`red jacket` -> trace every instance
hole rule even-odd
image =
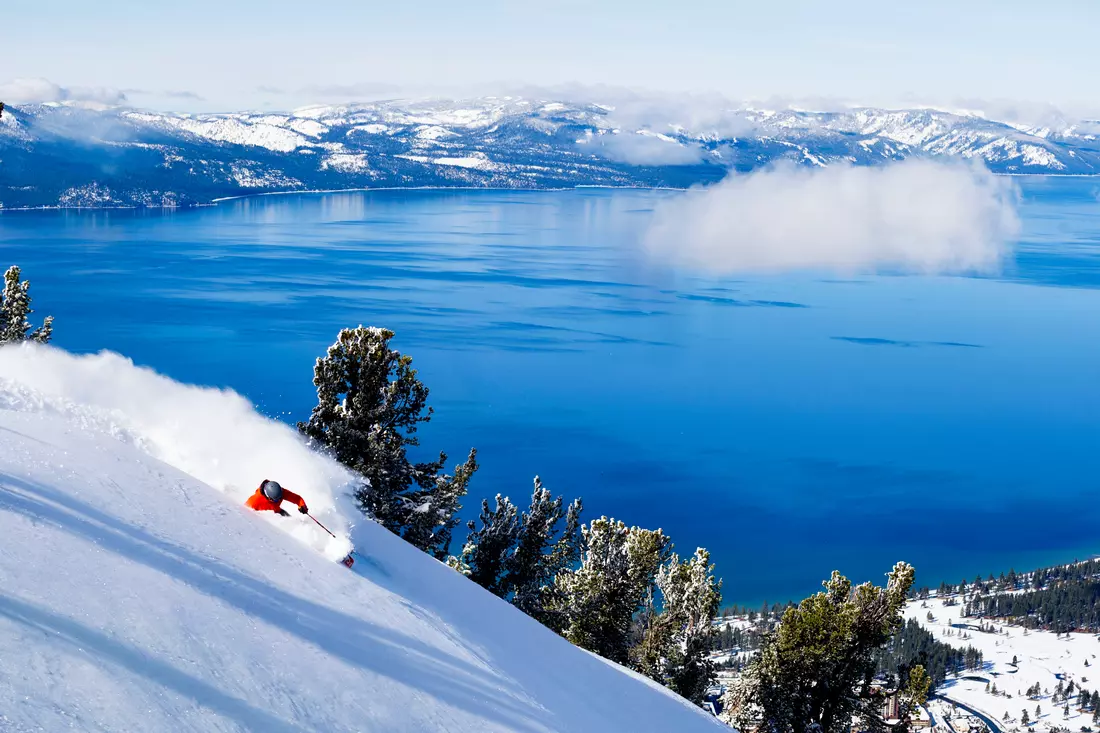
[[[245,505],[254,510],[259,511],[280,511],[280,505],[273,502],[262,493],[262,483],[260,488],[246,500]],[[306,506],[302,497],[284,488],[282,488],[282,501],[289,501],[301,508]]]

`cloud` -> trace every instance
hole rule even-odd
[[[169,100],[206,101],[204,97],[195,92],[187,90],[151,90],[136,88],[128,88],[121,90],[126,98],[135,97]]]
[[[821,269],[844,271],[898,271],[931,274],[997,272],[1010,252],[1010,243],[1020,228],[1015,209],[1017,191],[1013,183],[977,166],[913,159],[878,168],[842,165],[811,169],[784,165],[744,175],[733,174],[710,188],[697,188],[658,205],[643,241],[651,256],[676,264],[719,272]]]
[[[184,90],[168,90],[161,93],[165,96],[170,98],[200,101],[205,101],[205,98],[195,92]]]
[[[63,87],[44,78],[21,78],[0,84],[0,100],[14,104],[54,102],[86,102],[109,105],[118,105],[126,102],[126,96],[121,90],[103,87]]]
[[[641,134],[624,132],[616,134],[607,134],[594,137],[583,144],[586,148],[607,159],[634,165],[690,165],[699,163],[705,158],[705,152],[700,146],[692,144],[684,145],[671,138],[649,134]]]
[[[745,104],[715,93],[659,92],[604,85],[567,84],[552,86],[523,85],[503,88],[497,93],[516,94],[524,97],[595,106],[602,111],[602,127],[634,131],[643,130],[663,134],[676,134],[684,130],[705,138],[734,138],[751,134],[757,126],[747,113]]]

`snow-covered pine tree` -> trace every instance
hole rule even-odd
[[[823,733],[849,733],[856,718],[865,731],[886,730],[881,714],[882,693],[896,691],[906,709],[911,710],[927,696],[930,680],[922,665],[916,665],[900,674],[892,690],[876,690],[870,685],[876,670],[875,653],[902,627],[904,606],[915,575],[912,566],[899,562],[889,574],[885,588],[866,583],[854,588],[850,581],[835,571],[819,593],[786,610],[777,629],[766,637],[759,653],[738,683],[726,694],[726,717],[742,730],[750,728],[779,733],[799,733],[816,728]]]
[[[552,593],[550,589],[557,574],[573,568],[579,560],[581,547],[580,518],[582,504],[580,499],[575,500],[567,509],[563,510],[563,497],[553,497],[536,475],[530,507],[522,516],[515,550],[506,563],[507,587],[512,603],[529,615],[552,627],[547,608]],[[558,535],[558,526],[563,518],[567,520],[562,533]]]
[[[562,510],[563,498],[553,498],[536,475],[531,502],[528,510],[520,515],[508,497],[496,496],[496,510],[490,511],[487,500],[483,502],[480,529],[473,520],[468,525],[470,531],[461,555],[447,559],[449,564],[495,594],[508,600],[529,615],[560,632],[560,628],[550,622],[549,600],[553,597],[554,578],[560,572],[574,567],[579,562],[582,539],[580,531],[581,500],[577,499],[566,510]],[[564,530],[558,533],[558,527],[563,517],[566,521]]]
[[[699,548],[693,557],[682,562],[675,553],[659,570],[655,582],[663,602],[660,613],[649,612],[642,621],[643,635],[639,644],[631,650],[632,665],[638,671],[663,684],[696,704],[701,704],[706,690],[714,676],[715,666],[709,659],[711,641],[715,633],[712,623],[717,614],[721,596],[721,581],[715,579],[707,550]],[[652,609],[652,596],[648,602]]]
[[[32,313],[29,281],[22,281],[20,267],[12,265],[5,273],[3,290],[0,294],[0,343],[27,341],[46,343],[52,338],[53,316],[46,317],[42,325],[33,331],[27,317]]]
[[[541,480],[537,475],[534,479],[534,488],[529,508],[522,516],[516,546],[506,564],[508,587],[513,594],[513,603],[519,608],[529,614],[540,607],[540,589],[549,580],[545,575],[545,556],[552,542],[556,526],[564,515],[562,496],[554,498],[542,484]]]
[[[563,633],[567,622],[567,615],[562,612],[565,604],[561,595],[561,589],[556,580],[557,576],[575,568],[580,561],[584,545],[584,538],[581,528],[582,500],[578,497],[567,508],[565,516],[565,525],[547,554],[543,558],[540,574],[543,580],[536,599],[529,595],[523,596],[527,612],[548,627],[559,633]],[[536,601],[533,608],[530,601]]]
[[[629,640],[634,614],[640,610],[662,564],[667,561],[670,550],[668,537],[660,530],[646,530],[636,527],[627,527],[623,522],[602,517],[583,527],[584,545],[580,568],[563,572],[556,577],[558,609],[564,617],[564,636],[575,644],[623,665],[629,664]]]
[[[456,465],[454,475],[440,474],[430,475],[431,480],[409,494],[405,504],[407,515],[403,537],[409,542],[441,560],[447,557],[454,529],[459,523],[458,513],[461,509],[461,500],[466,496],[470,479],[477,470],[476,449],[471,449],[467,459],[463,464]],[[441,462],[446,457],[441,453]]]
[[[483,500],[479,529],[472,519],[468,525],[470,532],[460,557],[447,562],[452,566],[460,569],[472,580],[491,592],[502,597],[506,594],[503,579],[504,567],[515,541],[519,529],[518,510],[508,498],[497,494],[494,509],[490,509],[488,500]]]
[[[477,466],[474,451],[453,477],[441,474],[447,456],[441,452],[437,461],[412,464],[407,455],[408,448],[418,446],[417,428],[431,419],[432,409],[427,404],[428,390],[412,367],[412,358],[388,347],[394,333],[388,329],[361,327],[341,330],[335,343],[316,362],[313,381],[319,398],[308,421],[298,423],[298,430],[348,468],[365,478],[354,494],[360,509],[390,530],[437,557],[445,558],[459,503]]]

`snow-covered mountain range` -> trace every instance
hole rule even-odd
[[[997,173],[1100,174],[1100,122],[1067,122],[1043,126],[997,121],[978,114],[922,109],[895,110],[856,108],[833,112],[761,109],[748,105],[685,109],[670,105],[607,105],[513,97],[488,97],[461,101],[400,101],[308,107],[287,113],[178,114],[64,103],[9,107],[0,118],[0,202],[4,207],[71,206],[176,206],[208,202],[216,198],[265,192],[390,187],[471,186],[475,187],[544,188],[585,185],[678,187],[718,180],[731,170],[748,171],[783,159],[811,167],[841,161],[872,166],[917,155],[978,160]]]

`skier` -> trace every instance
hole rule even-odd
[[[261,483],[258,489],[246,500],[245,505],[256,511],[273,511],[282,516],[290,516],[281,506],[282,501],[289,501],[297,505],[300,513],[309,515],[309,511],[304,499],[295,493],[283,488],[278,482],[265,479]],[[349,568],[353,567],[354,559],[351,552],[341,560],[342,564]],[[335,538],[337,536],[315,518],[312,519],[327,533]]]
[[[281,502],[289,501],[297,505],[300,513],[308,515],[308,508],[302,497],[282,487],[278,482],[264,479],[256,492],[249,497],[245,504],[250,508],[257,511],[273,511],[283,516],[289,516],[287,512],[281,508]]]

